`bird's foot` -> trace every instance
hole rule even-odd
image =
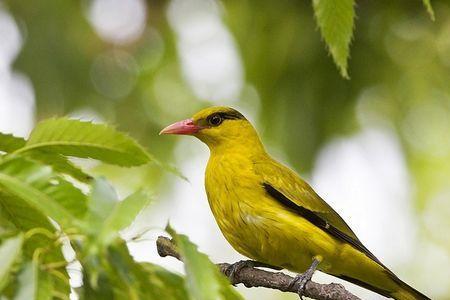
[[[236,276],[242,269],[247,268],[263,267],[270,268],[278,270],[282,269],[280,268],[263,263],[257,261],[249,260],[241,260],[228,266],[226,270],[225,269],[225,273],[228,277],[233,285],[237,284],[237,280]]]
[[[289,289],[293,288],[297,283],[299,283],[298,287],[297,292],[301,300],[302,298],[303,300],[303,295],[307,282],[311,281],[312,275],[307,272],[301,274],[300,274],[299,274],[293,279],[289,285]]]
[[[291,281],[289,285],[289,289],[292,289],[297,283],[298,285],[297,292],[301,300],[302,298],[303,300],[303,294],[305,290],[306,284],[311,280],[314,273],[319,263],[319,260],[315,259],[314,259],[312,264],[311,265],[304,273],[300,274],[299,274]]]
[[[237,283],[237,279],[236,277],[237,273],[244,268],[250,267],[254,267],[254,261],[250,260],[241,260],[228,266],[225,272],[225,273],[229,278],[232,284],[234,285]]]

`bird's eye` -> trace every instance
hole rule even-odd
[[[221,116],[217,114],[212,116],[209,119],[209,123],[213,126],[217,126],[221,124],[223,120]]]

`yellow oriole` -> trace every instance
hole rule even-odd
[[[227,240],[236,250],[255,261],[243,261],[233,265],[232,274],[245,265],[260,266],[272,266],[287,269],[298,273],[305,272],[294,279],[300,283],[300,296],[306,283],[316,269],[353,283],[385,296],[399,300],[430,299],[402,281],[376,258],[362,243],[346,223],[312,188],[293,171],[276,161],[267,154],[253,126],[241,113],[229,107],[212,107],[200,111],[191,118],[173,124],[162,130],[160,134],[183,134],[196,136],[210,148],[210,156],[206,170],[205,183],[208,200],[214,216],[222,232]]]

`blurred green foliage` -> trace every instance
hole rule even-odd
[[[382,2],[362,0],[345,2],[356,11],[344,17],[346,25],[342,38],[333,35],[334,25],[326,23],[314,9],[326,1],[283,1],[227,0],[219,3],[220,16],[235,40],[244,70],[244,86],[237,104],[251,108],[255,113],[255,123],[267,144],[285,153],[288,162],[303,173],[310,173],[320,149],[335,137],[348,136],[366,127],[383,126],[391,128],[399,138],[415,188],[414,205],[419,216],[428,203],[448,190],[450,169],[450,4],[445,0],[433,0],[434,14],[429,1],[408,1]],[[210,104],[209,99],[198,99],[183,70],[178,40],[167,17],[167,11],[172,2],[163,0],[147,1],[147,20],[143,34],[136,40],[126,44],[115,44],[99,38],[87,16],[91,1],[35,1],[7,0],[1,3],[18,23],[24,38],[24,44],[12,68],[28,75],[35,91],[37,120],[88,110],[129,133],[152,152],[161,162],[173,161],[175,140],[156,138],[163,125],[187,116]],[[11,161],[11,166],[20,165],[18,176],[25,176],[42,169],[42,165],[52,165],[54,172],[36,180],[43,186],[56,174],[65,173],[85,182],[90,178],[63,156],[76,153],[58,148],[49,157],[47,152],[25,151],[22,157]],[[131,190],[143,186],[156,186],[163,179],[159,167],[147,166],[126,170],[103,164],[96,170],[115,178]],[[30,259],[35,248],[45,247],[54,238],[50,235],[37,238],[33,235],[24,241],[25,262],[14,284],[32,278],[49,282],[53,280],[39,275]],[[36,216],[30,221],[25,217],[17,224],[12,224],[2,210],[1,226],[27,231],[38,226],[51,231],[52,224],[33,207],[28,211]],[[115,240],[110,246],[102,248],[106,261],[87,260],[86,270],[107,263],[111,256],[120,255],[124,261],[130,261],[122,242]],[[136,278],[153,273],[173,284],[184,279],[175,274],[166,274],[156,266],[131,263]],[[434,241],[450,252],[450,242],[441,229],[450,227],[447,217],[437,230],[421,227]],[[0,197],[20,216],[26,203],[15,199],[23,186],[16,185],[16,194],[1,192]],[[1,135],[3,151],[11,152],[23,147],[25,141]],[[62,260],[59,248],[55,248],[43,259]],[[348,72],[350,80],[343,79],[333,63],[333,57],[343,75]],[[97,273],[91,282],[108,280]],[[55,268],[66,277],[65,268]],[[67,286],[61,284],[60,290],[67,293]],[[123,285],[131,279],[121,278]],[[8,239],[20,240],[20,235]],[[0,287],[3,279],[0,267]],[[116,279],[123,275],[117,270]],[[130,266],[124,262],[122,268]]]
[[[151,202],[149,197],[144,191],[138,191],[120,201],[114,189],[108,182],[101,178],[85,184],[86,193],[79,189],[81,182],[76,183],[75,178],[69,179],[71,168],[56,173],[48,159],[44,164],[33,156],[26,156],[25,153],[45,151],[50,158],[68,155],[75,157],[94,157],[108,163],[121,166],[140,165],[151,161],[149,154],[132,139],[112,128],[102,125],[62,118],[48,120],[38,124],[27,141],[17,148],[11,149],[11,142],[14,138],[9,135],[0,135],[0,149],[9,151],[0,156],[0,218],[1,222],[0,251],[2,259],[0,263],[0,294],[2,299],[68,299],[71,292],[67,270],[69,263],[62,255],[61,245],[71,246],[76,255],[73,259],[82,264],[83,284],[75,289],[79,299],[209,299],[208,295],[217,294],[217,299],[241,299],[206,256],[198,252],[196,247],[185,236],[179,235],[172,229],[168,229],[181,251],[181,255],[186,264],[187,279],[150,263],[141,264],[135,261],[129,253],[125,242],[118,232],[129,227],[136,217]]]

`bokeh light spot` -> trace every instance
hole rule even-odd
[[[344,218],[366,246],[385,263],[404,263],[411,259],[415,236],[415,227],[413,222],[411,205],[409,201],[411,194],[411,187],[405,160],[398,139],[392,131],[384,128],[367,128],[352,137],[333,140],[320,151],[313,173],[313,183],[320,195]]]
[[[201,98],[223,103],[237,100],[243,86],[243,71],[236,45],[231,35],[221,20],[219,7],[215,1],[183,0],[174,0],[169,7],[168,12],[169,21],[177,35],[178,54],[180,57],[182,69],[187,81],[197,96]]]
[[[20,49],[22,45],[22,39],[18,28],[13,18],[9,14],[4,11],[2,11],[0,6],[0,35],[1,39],[0,46],[0,71],[8,68],[18,54]]]
[[[114,50],[99,55],[95,60],[91,68],[91,79],[97,91],[104,96],[113,99],[119,99],[128,95],[132,90],[136,83],[138,72],[138,67],[136,62],[133,57],[126,52],[122,51]]]
[[[450,152],[450,108],[438,101],[429,101],[412,106],[406,114],[406,116],[402,125],[402,131],[408,143],[416,150],[437,157],[442,157],[447,156]],[[447,95],[442,95],[442,97],[447,97]],[[449,99],[446,100],[450,103]]]
[[[140,72],[148,72],[154,70],[159,64],[163,56],[165,47],[164,42],[161,36],[158,31],[150,27],[144,34],[140,40],[136,48],[133,52],[133,56],[134,56],[138,65]]]
[[[141,36],[145,28],[146,22],[146,3],[142,0],[95,0],[91,2],[88,13],[89,19],[99,36],[106,41],[118,44],[126,44],[134,41]]]

